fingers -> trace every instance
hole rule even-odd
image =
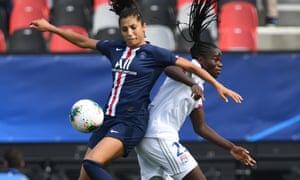
[[[242,163],[248,166],[255,166],[256,165],[256,161],[252,158],[249,156],[247,158],[242,161]]]
[[[33,28],[37,29],[38,27],[38,20],[34,20],[30,23],[29,27],[32,28]]]
[[[192,92],[191,97],[195,100],[199,100],[202,96],[203,98],[203,92],[201,88],[197,85],[193,85],[192,88]]]
[[[227,95],[231,97],[236,103],[242,103],[243,98],[242,97],[241,95],[233,91],[229,90],[228,94]]]

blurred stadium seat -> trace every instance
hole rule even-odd
[[[6,41],[5,36],[2,30],[0,28],[0,53],[2,53],[6,51]]]
[[[56,53],[75,53],[84,52],[88,52],[90,51],[89,49],[81,48],[69,42],[58,35],[56,34],[52,34],[50,35],[49,48],[49,52]],[[88,36],[88,33],[85,28],[84,28],[80,26],[70,25],[66,25],[64,26],[59,26],[59,28],[66,30],[72,31],[76,32],[85,36]]]
[[[258,25],[258,16],[256,11],[256,7],[252,3],[240,1],[231,1],[223,4],[220,10],[219,19],[219,25],[218,29],[219,33],[219,46],[221,50],[232,51],[238,50],[255,51],[257,50],[256,41],[257,43],[257,31],[256,29]]]
[[[27,5],[25,6],[14,6],[12,10],[9,22],[9,35],[11,36],[15,30],[29,27],[29,23],[30,24],[32,20],[43,18],[47,19],[49,18],[45,16],[45,14],[42,9],[38,8],[36,7],[38,6]]]
[[[109,1],[110,0],[94,0],[93,7],[95,12],[96,10],[99,6],[105,5],[108,5]]]
[[[233,2],[228,2],[226,3],[221,7],[219,16],[220,20],[219,27],[222,28],[234,27],[247,28],[256,28],[258,25],[258,17],[256,9],[256,7],[251,3],[240,1],[231,1]]]
[[[43,13],[44,17],[49,17],[50,9],[48,2],[48,0],[12,0],[13,4],[13,7],[22,7],[31,6],[41,10]]]
[[[249,51],[256,52],[257,50],[257,36],[255,32],[246,28],[241,28],[235,27],[237,28],[228,28],[220,29],[219,32],[219,48],[223,51]]]
[[[5,9],[2,7],[0,7],[0,29],[5,36],[6,38],[8,35],[8,19],[7,15],[8,16]]]
[[[168,49],[172,51],[175,50],[175,43],[176,45],[174,34],[172,30],[167,26],[161,25],[149,25],[147,26],[146,35],[146,40],[150,42],[151,44],[156,45],[160,47]]]
[[[176,8],[178,12],[182,10],[183,7],[187,5],[190,6],[190,4],[194,1],[192,0],[176,0]]]
[[[137,1],[141,11],[144,15],[145,22],[149,25],[153,24],[158,25],[162,25],[167,26],[173,30],[175,28],[176,24],[176,0],[141,0]]]
[[[92,35],[95,36],[96,36],[99,31],[104,31],[108,29],[119,29],[118,16],[113,12],[109,10],[110,8],[109,4],[108,3],[104,3],[100,5],[99,5],[95,11],[94,12],[93,24]]]
[[[99,29],[95,36],[94,37],[95,39],[104,40],[102,39],[109,40],[122,39],[122,36],[120,32],[119,28],[109,27],[111,28],[107,28]]]
[[[92,17],[91,10],[91,5],[85,0],[84,1],[80,0],[64,0],[62,1],[58,0],[54,0],[51,15],[51,21],[54,25],[58,26],[71,25],[80,26],[84,28],[88,31],[91,27],[91,21]]]
[[[8,43],[8,47],[7,52],[12,53],[43,53],[47,52],[47,49],[46,42],[41,32],[28,28],[22,28],[24,29],[19,29],[14,31],[12,35],[12,36],[9,37]]]

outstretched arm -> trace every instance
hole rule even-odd
[[[37,20],[33,20],[30,24],[30,28],[32,28],[42,32],[48,31],[49,32],[54,33],[58,35],[77,46],[84,48],[96,49],[96,45],[98,41],[99,40],[92,39],[75,32],[63,30],[49,23],[47,20],[43,19],[39,19]]]
[[[257,162],[249,155],[249,151],[246,149],[240,146],[238,146],[227,140],[221,136],[208,126],[205,122],[205,114],[203,109],[202,108],[198,108],[198,109],[193,110],[190,116],[193,126],[195,132],[199,135],[211,142],[229,151],[232,156],[237,160],[241,162],[246,165],[254,166]]]
[[[197,83],[195,83],[193,79],[185,74],[183,69],[178,67],[179,66],[172,65],[165,67],[164,71],[166,74],[168,76],[173,79],[177,81],[179,81],[185,84],[186,85],[191,87],[192,92],[191,96],[196,100],[200,99],[200,98],[204,99],[204,97],[202,89]]]
[[[237,93],[229,89],[224,86],[214,78],[205,70],[199,67],[198,67],[186,59],[179,57],[176,62],[176,65],[181,67],[188,71],[197,75],[201,78],[215,87],[218,93],[225,102],[228,102],[227,96],[232,98],[236,103],[241,103],[243,99],[240,94]]]

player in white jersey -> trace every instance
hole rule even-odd
[[[220,136],[205,123],[205,114],[202,105],[202,99],[195,100],[195,98],[191,96],[192,92],[190,87],[181,82],[186,82],[186,84],[196,83],[203,91],[203,80],[192,74],[186,72],[185,76],[178,76],[184,71],[176,67],[167,67],[165,71],[169,77],[177,78],[180,82],[175,80],[167,77],[157,94],[153,100],[149,107],[150,113],[150,119],[145,137],[136,147],[136,151],[138,155],[138,159],[141,170],[141,176],[142,180],[164,179],[166,177],[170,177],[175,180],[204,180],[206,179],[197,162],[186,148],[180,142],[178,133],[187,116],[190,116],[195,132],[206,139],[220,146],[229,151],[232,156],[246,165],[254,166],[256,162],[249,154],[248,150],[242,147],[236,145]],[[197,28],[195,24],[199,24],[199,19],[205,20],[206,11],[212,6],[213,0],[204,0],[199,3],[197,0],[194,0],[191,13],[192,22],[190,35],[195,43],[191,49],[192,62],[208,71],[213,77],[217,77],[221,73],[222,65],[221,61],[222,57],[221,51],[214,45],[210,43],[200,41],[199,32],[201,26]],[[199,11],[199,7],[206,7]],[[193,80],[186,79],[189,77]]]

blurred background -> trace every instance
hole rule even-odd
[[[73,129],[68,119],[70,108],[77,100],[86,98],[93,99],[103,106],[108,95],[111,85],[110,63],[98,52],[76,47],[54,34],[38,32],[27,27],[33,19],[44,18],[59,27],[98,39],[116,39],[121,37],[118,27],[118,17],[109,10],[108,0],[0,0],[0,118],[0,154],[9,147],[16,147],[22,150],[26,164],[24,171],[32,180],[73,180],[77,179],[89,134],[80,133]],[[220,0],[211,13],[217,13],[218,22],[211,24],[202,35],[204,40],[217,44],[223,52],[223,71],[218,80],[242,94],[244,100],[243,104],[224,103],[210,85],[206,85],[204,105],[207,123],[221,135],[239,145],[246,146],[257,161],[257,166],[253,168],[246,167],[235,161],[228,152],[196,135],[192,130],[191,124],[188,119],[180,132],[181,140],[195,157],[209,180],[300,180],[300,83],[298,79],[300,75],[300,0]],[[188,16],[191,0],[138,0],[139,7],[144,14],[147,25],[146,38],[153,44],[163,47],[188,58],[190,43],[186,42],[182,35],[187,35]],[[127,158],[122,158],[113,163],[108,170],[117,180],[139,180],[139,171],[135,151]],[[165,77],[163,73],[153,90],[151,96],[155,94]]]

